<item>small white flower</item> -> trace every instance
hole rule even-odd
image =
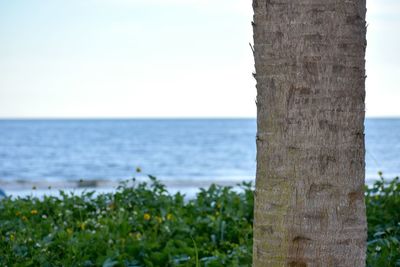
[[[47,219],[47,215],[42,215],[43,220],[44,219]]]
[[[375,249],[377,251],[381,251],[381,247],[380,246],[376,246]]]

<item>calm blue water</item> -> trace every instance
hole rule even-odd
[[[205,120],[177,120],[0,120],[0,183],[18,181],[55,181],[89,179],[125,179],[133,176],[137,166],[144,171],[165,180],[196,181],[207,179],[217,181],[230,179],[234,180],[251,179],[255,177],[255,143],[256,123],[254,119]],[[389,179],[400,174],[400,119],[367,119],[366,124],[366,144],[367,180],[376,178],[376,174],[380,169]]]

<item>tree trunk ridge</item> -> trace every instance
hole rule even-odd
[[[257,165],[255,203],[253,266],[365,266],[366,240],[366,223],[364,197],[365,157],[364,136],[365,63],[366,31],[365,20],[366,0],[253,0],[254,14],[254,52],[257,86]]]

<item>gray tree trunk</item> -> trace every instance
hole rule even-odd
[[[254,16],[254,51],[257,87],[257,164],[255,204],[253,262],[254,267],[267,266],[364,266],[366,257],[366,222],[364,198],[365,155],[364,140],[365,58],[366,38],[365,16],[366,10],[366,0],[253,0]]]

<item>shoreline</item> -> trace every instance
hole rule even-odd
[[[144,182],[151,185],[151,180],[146,177],[140,177],[135,179],[113,180],[92,179],[73,181],[48,181],[44,180],[40,181],[27,181],[21,182],[21,180],[16,182],[6,181],[0,181],[0,188],[5,191],[6,195],[15,198],[21,197],[21,198],[30,196],[34,197],[53,196],[60,196],[60,191],[62,191],[79,195],[86,191],[86,192],[95,191],[95,195],[116,192],[121,184],[125,182],[130,186],[137,185]],[[167,190],[171,195],[179,192],[192,199],[201,188],[208,188],[210,185],[215,184],[222,186],[230,186],[234,188],[238,188],[238,184],[245,182],[252,182],[254,186],[254,179],[248,178],[246,179],[219,179],[213,180],[209,179],[199,180],[190,180],[178,179],[174,180],[168,179],[157,179],[161,184],[165,185]]]
[[[76,180],[71,180],[63,181],[51,180],[31,181],[19,179],[15,181],[4,180],[0,180],[0,189],[4,190],[7,196],[11,196],[13,198],[21,198],[30,196],[34,197],[53,196],[60,196],[60,191],[62,191],[79,195],[86,191],[86,192],[95,191],[95,195],[116,192],[119,186],[125,182],[129,185],[136,185],[145,182],[149,184],[152,181],[146,176],[141,176],[137,178],[114,180],[98,179]],[[229,186],[236,188],[243,182],[250,182],[255,185],[255,178],[241,178],[243,179],[238,178],[210,179],[157,179],[161,184],[165,185],[167,190],[171,195],[179,192],[192,199],[201,188],[208,188],[210,185],[215,184],[221,186]],[[374,182],[380,179],[378,175],[373,178],[369,177],[365,179],[365,184],[370,187]],[[385,178],[389,180],[397,176],[391,176],[385,175]]]

